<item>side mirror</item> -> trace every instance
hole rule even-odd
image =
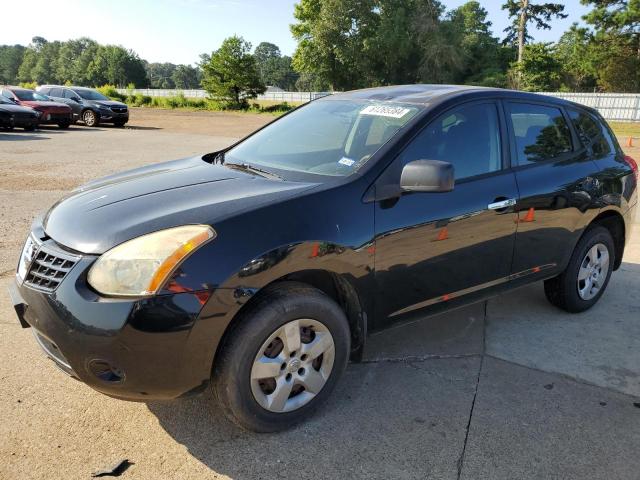
[[[415,160],[405,165],[401,173],[400,186],[403,191],[412,192],[448,192],[453,190],[454,186],[454,169],[453,165],[447,162],[436,160]]]
[[[71,99],[77,103],[82,103],[82,101],[80,97],[73,97],[75,98]]]

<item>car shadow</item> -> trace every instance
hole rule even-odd
[[[259,434],[241,429],[226,418],[209,391],[195,397],[169,402],[151,402],[146,405],[165,431],[175,440],[186,447],[189,453],[216,473],[235,479],[290,478],[315,478],[321,464],[324,478],[359,478],[374,479],[426,477],[428,472],[446,471],[453,476],[464,441],[464,431],[473,399],[474,387],[480,362],[480,358],[457,358],[414,363],[390,362],[351,364],[324,407],[296,427],[279,433]]]
[[[161,130],[164,128],[160,127],[142,126],[129,125],[125,125],[124,129],[137,130],[145,131],[150,130]]]
[[[0,131],[0,141],[14,141],[37,140],[49,140],[51,137],[44,136],[35,132],[26,132],[22,133],[13,131],[7,132]]]

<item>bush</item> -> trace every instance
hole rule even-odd
[[[101,87],[98,87],[97,90],[104,95],[114,100],[125,102],[127,98],[127,96],[119,93],[115,86],[106,84]]]
[[[29,89],[34,90],[35,90],[38,85],[37,82],[21,82],[19,85],[20,87]]]

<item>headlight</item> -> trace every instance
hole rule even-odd
[[[88,283],[101,294],[117,296],[146,296],[155,294],[183,260],[198,248],[215,237],[216,233],[211,227],[204,225],[189,225],[163,230],[142,236],[118,245],[101,256],[90,269],[88,276]]]

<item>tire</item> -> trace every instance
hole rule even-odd
[[[594,226],[588,228],[576,246],[565,271],[558,276],[544,281],[544,288],[547,299],[554,305],[570,313],[577,313],[585,311],[592,307],[599,299],[606,289],[612,272],[615,255],[614,242],[609,230],[601,226]],[[594,274],[584,279],[585,274],[590,271]],[[605,263],[605,251],[607,257]]]
[[[98,127],[100,123],[100,121],[99,117],[93,110],[87,109],[82,114],[82,119],[86,126],[91,127]]]
[[[33,131],[37,128],[36,125],[27,125],[29,126],[25,126],[22,128],[26,131],[30,131],[29,132]]]
[[[246,429],[258,432],[272,432],[286,429],[309,416],[327,399],[347,365],[350,348],[350,333],[347,318],[339,305],[321,291],[301,283],[283,282],[267,288],[247,310],[243,311],[227,337],[215,362],[212,382],[213,392],[224,412],[230,420]],[[295,335],[283,335],[285,324],[288,332],[299,332],[299,344],[295,340]],[[269,373],[259,374],[264,365],[271,367]],[[292,353],[287,344],[299,349]],[[332,339],[333,349],[329,346]]]
[[[123,128],[125,126],[126,122],[127,121],[117,121],[113,123],[116,128]]]
[[[67,121],[69,122],[62,122],[58,123],[59,128],[64,129],[68,129],[71,123],[71,122]]]

